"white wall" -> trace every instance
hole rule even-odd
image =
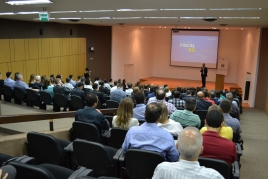
[[[248,103],[250,107],[254,107],[255,95],[255,89],[257,81],[257,67],[258,61],[259,45],[260,33],[260,29],[255,29],[253,30],[244,30],[241,32],[240,51],[238,64],[237,69],[237,76],[236,83],[241,87],[243,92],[245,92],[245,77],[247,72],[251,72],[251,80],[249,98]]]

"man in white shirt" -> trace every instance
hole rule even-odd
[[[71,90],[74,88],[72,84],[70,82],[71,79],[70,78],[66,78],[66,83],[64,85],[65,87]]]
[[[104,79],[104,87],[110,90],[111,90],[111,87],[107,80],[108,79]]]
[[[127,83],[128,89],[125,90],[127,96],[131,96],[131,95],[133,91],[132,87],[132,83],[128,83],[128,85]]]
[[[110,93],[111,93],[115,90],[117,89],[117,83],[119,82],[115,81],[114,82],[114,86],[111,88]]]
[[[214,169],[204,167],[199,165],[198,158],[199,154],[203,152],[203,145],[202,147],[203,140],[202,136],[197,128],[193,127],[186,127],[181,133],[178,138],[177,148],[178,148],[180,155],[180,161],[171,163],[169,162],[163,162],[157,166],[154,172],[153,179],[173,178],[188,179],[196,178],[209,179],[224,179],[224,177]]]

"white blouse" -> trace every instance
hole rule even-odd
[[[131,118],[128,125],[127,129],[131,128],[133,126],[139,126],[139,123],[137,119],[135,118]],[[116,122],[116,118],[117,116],[118,115],[114,116],[112,122],[112,126],[115,127],[120,127],[118,126],[117,126]]]
[[[171,119],[169,119],[168,123],[164,124],[158,123],[157,125],[161,128],[166,130],[172,134],[172,135],[177,136],[180,134],[183,129],[183,128],[180,123],[176,122]]]

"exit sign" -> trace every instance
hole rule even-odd
[[[49,21],[49,17],[48,12],[39,12],[39,17],[40,21],[45,21],[45,22]]]

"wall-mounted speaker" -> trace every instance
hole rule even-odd
[[[39,29],[39,35],[41,35],[42,37],[43,33],[43,29]]]
[[[73,34],[73,32],[71,28],[70,30],[70,36],[74,35]]]

